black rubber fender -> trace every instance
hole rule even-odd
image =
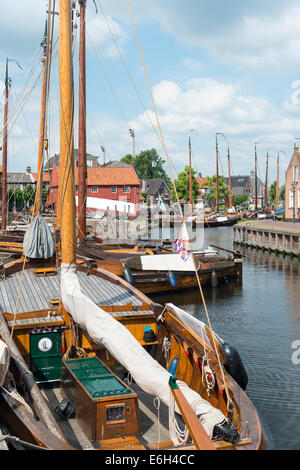
[[[124,267],[123,270],[123,276],[124,278],[129,284],[134,285],[134,277],[133,277],[131,269],[127,267]]]
[[[224,353],[225,359],[224,365],[225,369],[231,376],[240,386],[245,391],[248,383],[248,376],[239,353],[236,348],[225,342],[220,345]]]

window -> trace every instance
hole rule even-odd
[[[117,193],[117,186],[112,186],[111,191],[113,193]]]
[[[130,186],[123,186],[123,193],[130,193]]]
[[[294,183],[298,183],[298,166],[293,166],[293,181]]]
[[[294,192],[295,191],[291,190],[289,192],[289,208],[293,208],[294,206]]]
[[[300,190],[298,190],[298,209],[300,209]]]
[[[75,187],[75,191],[77,194],[78,190],[78,185],[76,185]]]
[[[92,186],[91,189],[92,194],[93,193],[97,193],[98,191],[98,186]]]

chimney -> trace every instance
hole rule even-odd
[[[26,174],[30,174],[31,172],[31,168],[29,165],[26,169]]]

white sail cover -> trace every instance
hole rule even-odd
[[[171,254],[144,255],[139,257],[140,265],[140,269],[144,271],[163,271],[170,272],[168,271],[179,272],[195,272],[194,264],[192,258],[188,258],[185,262],[177,253]]]
[[[157,397],[169,406],[170,396],[169,379],[171,374],[152,358],[126,328],[82,293],[78,279],[75,265],[61,264],[61,294],[64,307],[72,317],[89,335],[94,342],[102,345],[109,351],[112,356],[128,370],[135,381],[144,391]],[[193,409],[199,417],[202,424],[208,435],[212,437],[214,425],[222,421],[226,418],[219,409],[213,407],[197,393],[191,389],[183,381],[177,381],[178,385]]]
[[[55,253],[55,244],[49,227],[45,220],[41,215],[37,215],[32,222],[26,231],[23,241],[23,252],[26,257],[35,259],[37,258],[42,259],[47,259],[52,257]]]
[[[0,384],[2,384],[5,377],[4,378],[4,374],[7,368],[8,360],[8,348],[6,344],[1,340],[0,341]]]
[[[2,366],[7,364],[8,356],[8,350],[7,346],[4,342],[0,340],[0,365],[2,365]]]

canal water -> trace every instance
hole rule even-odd
[[[241,282],[231,281],[213,288],[209,287],[203,288],[213,329],[225,340],[238,349],[247,371],[249,380],[247,388],[247,392],[270,431],[275,449],[293,450],[300,449],[300,299],[300,266],[298,258],[285,257],[248,248],[243,253],[248,257],[243,259],[243,278]],[[207,323],[205,314],[198,290],[156,296],[155,300],[161,303],[172,302]],[[210,243],[233,250],[233,229],[229,227],[204,229],[205,247]]]

